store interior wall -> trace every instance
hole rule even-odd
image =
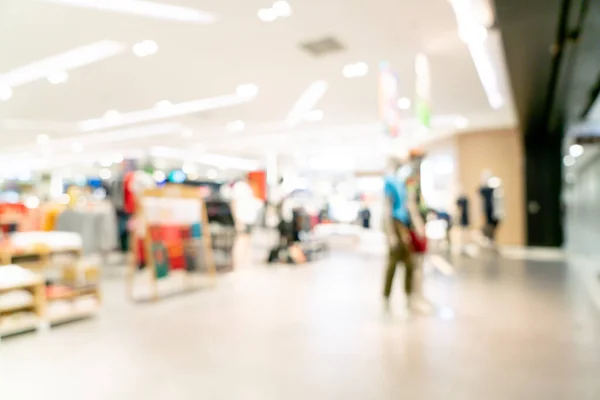
[[[421,167],[421,184],[422,192],[428,206],[436,210],[448,212],[452,215],[456,215],[456,200],[459,194],[459,185],[457,165],[458,156],[456,143],[454,138],[450,138],[444,140],[436,141],[428,145],[425,149],[426,156]]]
[[[457,135],[455,139],[457,155],[458,180],[470,201],[470,216],[472,228],[478,229],[483,226],[483,208],[479,192],[482,171],[488,169],[492,171],[494,175],[501,179],[504,190],[506,216],[499,229],[497,238],[499,244],[510,245],[523,245],[525,241],[524,169],[523,168],[523,154],[522,143],[519,130],[514,129],[475,131]]]

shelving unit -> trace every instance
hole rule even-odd
[[[43,244],[33,244],[24,248],[17,249],[5,245],[0,250],[0,272],[3,265],[10,265],[14,268],[22,268],[32,273],[36,278],[30,282],[20,283],[10,286],[2,286],[1,272],[0,275],[0,295],[9,291],[26,290],[32,293],[34,300],[31,304],[17,305],[3,309],[0,306],[0,320],[8,320],[7,316],[20,312],[33,311],[37,317],[36,321],[26,321],[22,325],[14,324],[0,323],[0,337],[13,335],[24,332],[38,330],[44,330],[52,326],[95,316],[101,304],[101,296],[99,284],[97,267],[84,267],[79,266],[81,259],[82,252],[81,248],[66,247],[58,247],[53,249]],[[55,280],[57,286],[62,286],[65,292],[54,296],[47,289],[45,280],[52,270],[59,278]],[[87,304],[77,303],[81,298],[89,296],[94,297],[97,305],[91,307]],[[88,280],[85,272],[91,268],[95,268],[93,281]],[[54,305],[63,309],[59,312],[53,313],[53,302],[65,302],[62,306]],[[68,256],[64,263],[57,263],[56,257]],[[70,267],[69,274],[65,274]]]
[[[33,298],[30,304],[19,304],[7,307],[0,307],[0,338],[25,332],[38,330],[44,328],[45,301],[44,284],[43,279],[39,276],[33,275],[31,280],[10,285],[2,285],[0,280],[0,295],[15,291],[25,290],[30,292]],[[37,318],[30,320],[28,319],[22,322],[10,322],[10,316],[23,311],[29,311],[35,314]],[[2,276],[2,267],[0,267],[0,279]],[[16,265],[11,268],[19,268]]]
[[[83,251],[79,248],[66,248],[56,249],[44,248],[44,246],[39,246],[38,250],[31,249],[23,250],[11,250],[0,253],[0,264],[5,265],[13,264],[22,266],[22,267],[34,270],[44,269],[52,265],[52,258],[55,256],[72,255],[78,259],[80,259]]]

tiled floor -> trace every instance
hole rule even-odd
[[[378,255],[364,254],[335,254],[315,264],[299,267],[249,267],[221,279],[216,288],[151,304],[129,304],[125,299],[125,286],[118,274],[107,274],[105,286],[105,307],[98,318],[57,328],[45,335],[27,335],[4,341],[0,347],[0,399],[152,400],[157,399],[190,400],[207,399],[276,400],[339,399],[433,399],[448,400],[483,399],[600,400],[600,319],[577,278],[561,261],[498,260],[484,253],[479,260],[456,258],[452,260],[458,274],[450,278],[432,273],[427,276],[425,291],[439,307],[437,315],[403,317],[400,281],[395,289],[395,315],[384,313],[380,297],[384,260]]]

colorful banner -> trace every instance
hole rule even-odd
[[[379,95],[380,117],[384,125],[385,132],[394,137],[399,136],[400,126],[400,115],[398,107],[399,92],[397,75],[392,71],[391,66],[388,62],[383,62],[380,64],[379,87]]]
[[[417,117],[420,123],[423,127],[430,128],[431,126],[431,80],[429,62],[427,58],[424,54],[420,53],[416,57],[415,62],[416,84],[416,93],[417,97],[416,106]]]

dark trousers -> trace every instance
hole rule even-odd
[[[404,287],[406,295],[409,296],[413,293],[414,265],[411,247],[408,241],[409,239],[408,228],[400,222],[394,219],[393,223],[394,231],[397,237],[396,245],[389,249],[388,262],[385,278],[384,291],[384,297],[389,298],[392,288],[394,275],[399,262],[404,262],[405,274]]]

